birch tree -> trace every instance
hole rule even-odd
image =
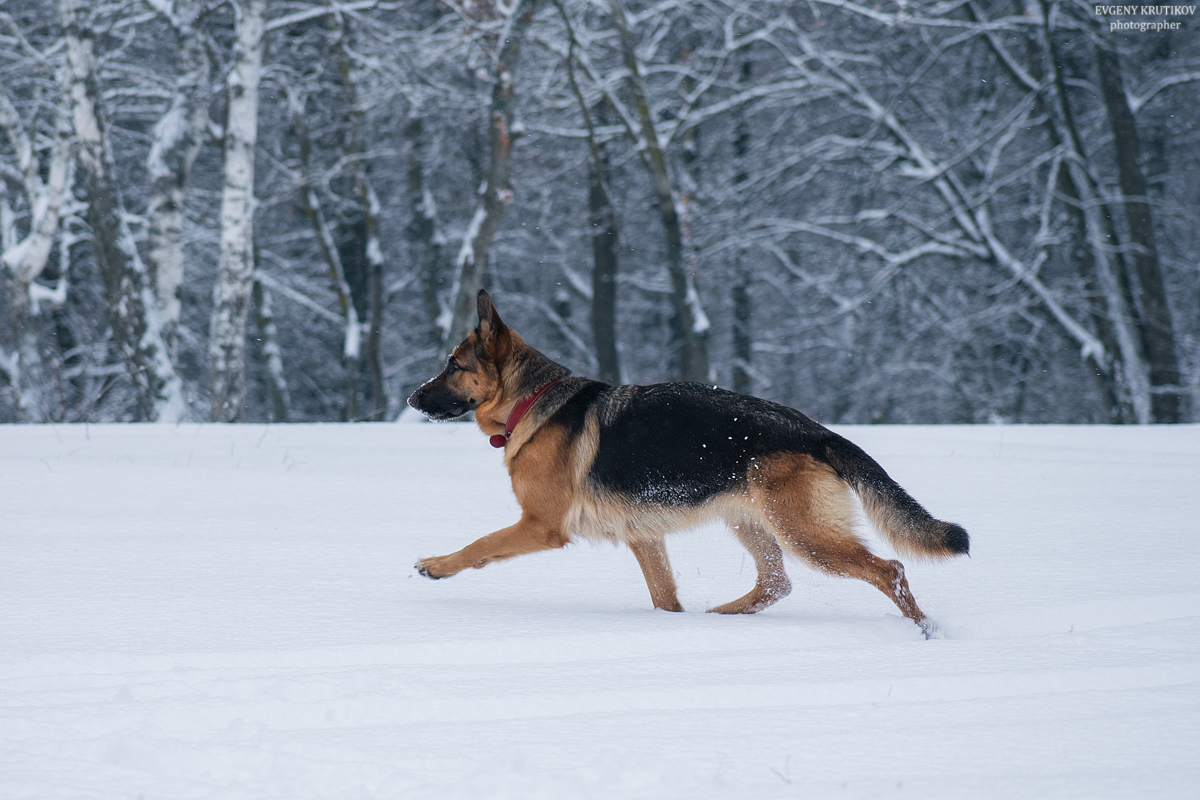
[[[153,284],[161,318],[162,337],[173,359],[181,310],[180,295],[185,273],[183,237],[183,208],[185,183],[209,127],[208,104],[211,66],[204,34],[200,23],[207,6],[202,0],[145,0],[168,24],[174,36],[174,47],[179,63],[179,70],[168,109],[156,123],[146,165],[150,184],[147,206],[147,266]]]
[[[279,338],[272,301],[272,296],[268,288],[264,286],[256,269],[256,276],[252,290],[252,295],[257,323],[261,332],[263,354],[267,361],[267,368],[272,422],[289,422],[291,400],[285,372]]]
[[[64,202],[69,199],[71,166],[71,131],[69,96],[63,91],[56,111],[53,143],[48,152],[39,152],[34,143],[36,134],[32,135],[13,104],[7,88],[0,82],[0,123],[17,158],[17,169],[24,191],[24,203],[30,211],[28,230],[22,237],[15,228],[12,208],[6,191],[0,209],[2,240],[0,259],[9,275],[8,293],[16,350],[10,357],[0,356],[9,383],[13,386],[18,413],[23,420],[33,422],[46,421],[46,412],[40,392],[47,381],[39,346],[39,327],[31,317],[39,296],[45,297],[47,291],[35,282],[48,263]],[[66,71],[60,68],[58,84],[66,89]],[[60,278],[60,284],[65,291],[65,281]]]
[[[77,0],[60,0],[66,43],[69,87],[76,141],[87,199],[87,221],[92,230],[93,252],[104,276],[114,346],[128,370],[137,397],[135,419],[175,423],[184,418],[187,409],[181,383],[172,366],[162,335],[161,323],[146,271],[130,230],[104,118],[94,50],[94,34],[87,5]]]
[[[236,40],[233,63],[227,78],[228,102],[223,146],[224,158],[224,182],[221,208],[220,259],[213,297],[213,309],[209,333],[209,352],[211,383],[211,419],[220,423],[242,420],[246,399],[246,327],[250,305],[254,260],[253,219],[255,207],[255,154],[258,132],[259,91],[266,40],[266,0],[244,0],[234,4],[236,16]]]
[[[294,2],[182,0],[5,0],[0,22],[0,421],[153,419],[174,386],[213,387],[214,418],[245,420],[380,419],[389,401],[428,377],[442,348],[467,331],[476,285],[486,283],[526,338],[578,372],[611,380],[708,379],[792,405],[832,422],[1146,422],[1194,419],[1200,395],[1200,229],[1195,228],[1200,151],[1191,146],[1200,46],[1192,17],[1176,32],[1119,33],[1076,0],[781,2],[777,0],[557,0],[553,9],[529,0],[298,0]]]

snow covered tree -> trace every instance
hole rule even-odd
[[[110,0],[6,0],[0,21],[0,421],[178,419],[262,420],[388,420],[471,325],[475,289],[486,285],[516,330],[574,371],[614,381],[706,380],[802,407],[823,420],[853,422],[1075,421],[1137,423],[1195,420],[1200,403],[1200,232],[1195,229],[1200,152],[1190,145],[1200,112],[1186,101],[1200,80],[1200,41],[1192,18],[1179,31],[1123,35],[1089,6],[1055,0],[845,2],[580,0]]]
[[[233,64],[227,78],[228,95],[226,120],[224,128],[224,182],[221,211],[221,249],[209,336],[210,371],[212,384],[211,417],[213,421],[226,422],[241,420],[245,408],[246,334],[254,269],[255,155],[258,133],[259,93],[266,40],[266,0],[246,0],[236,5],[236,41]]]
[[[516,87],[523,40],[539,4],[537,0],[515,0],[511,8],[494,22],[502,22],[492,69],[492,91],[488,119],[488,165],[485,180],[479,191],[475,209],[454,263],[455,277],[449,314],[443,321],[443,349],[447,352],[473,328],[477,293],[483,282],[483,272],[488,260],[488,253],[506,208],[512,201],[514,190],[511,184],[512,148],[524,129],[515,122]]]
[[[8,181],[4,182],[5,194],[0,200],[0,259],[9,276],[7,290],[16,349],[10,356],[0,350],[0,370],[14,389],[15,404],[20,419],[32,422],[46,421],[48,409],[41,393],[48,381],[39,343],[39,327],[32,318],[40,300],[61,300],[60,293],[66,289],[66,278],[60,277],[57,292],[49,292],[36,281],[48,264],[64,203],[70,201],[71,159],[71,122],[66,92],[62,93],[56,110],[52,144],[48,152],[40,152],[35,148],[36,132],[32,133],[14,105],[5,86],[0,82],[0,121],[16,158],[16,169],[24,192],[23,203],[31,212],[26,233],[22,235],[17,231],[13,208],[7,196]],[[65,70],[59,69],[59,87],[66,82]]]
[[[89,5],[77,0],[61,0],[61,5],[67,55],[68,89],[71,101],[75,137],[87,204],[86,218],[91,229],[93,250],[104,277],[114,346],[124,362],[135,387],[137,399],[134,419],[175,423],[184,418],[187,409],[181,383],[172,366],[162,334],[162,324],[146,271],[129,226],[122,191],[119,183],[104,114]]]
[[[208,136],[210,121],[208,111],[211,66],[206,35],[200,22],[208,5],[200,0],[147,0],[168,24],[174,39],[174,48],[180,64],[168,108],[155,125],[146,164],[149,182],[147,206],[147,264],[159,306],[163,339],[173,359],[181,311],[180,293],[185,273],[183,230],[184,185],[203,141]]]

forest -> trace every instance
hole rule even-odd
[[[826,423],[1172,423],[1200,421],[1200,30],[1193,6],[1100,6],[1081,0],[195,0],[0,0],[0,422],[377,421],[397,419],[411,390],[438,372],[450,349],[474,324],[474,295],[487,287],[505,320],[532,345],[577,373],[613,383],[697,380],[789,404]]]

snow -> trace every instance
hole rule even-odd
[[[878,590],[790,563],[793,595],[758,616],[724,617],[699,613],[750,588],[752,565],[727,532],[706,528],[668,541],[686,614],[653,611],[635,559],[623,548],[585,544],[496,564],[435,583],[412,573],[416,557],[448,553],[517,517],[500,453],[471,425],[182,426],[6,426],[0,433],[0,798],[372,798],[1193,797],[1200,770],[1200,427],[868,427],[839,429],[870,452],[935,515],[962,523],[972,533],[972,558],[905,565],[915,596],[947,636],[926,642]]]

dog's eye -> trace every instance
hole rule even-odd
[[[446,370],[447,374],[452,374],[457,371],[462,369],[452,357],[447,364]]]

